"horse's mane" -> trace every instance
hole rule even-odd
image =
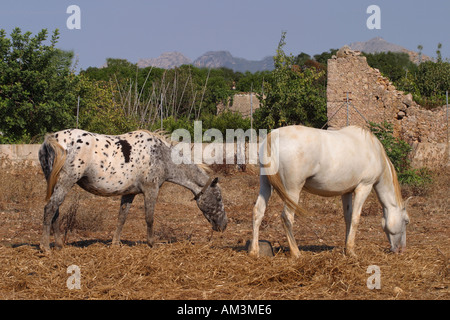
[[[142,129],[136,131],[140,131],[145,132],[160,139],[164,142],[170,147],[171,147],[179,143],[180,142],[171,140],[170,134],[167,131],[159,129],[155,131],[151,131],[144,129],[143,129]],[[196,164],[198,168],[206,174],[209,175],[213,173],[213,170],[206,164],[201,163],[203,164]]]
[[[392,180],[393,183],[396,196],[397,203],[403,208],[404,206],[403,200],[402,198],[400,185],[398,181],[398,177],[397,176],[396,171],[392,163],[388,157],[383,147],[383,151],[384,157],[388,165],[389,170],[391,174]]]
[[[390,172],[390,177],[389,177],[392,181],[394,189],[397,202],[403,209],[404,205],[401,193],[401,188],[399,183],[397,174],[394,166],[388,156],[386,151],[384,147],[377,137],[369,130],[364,128],[361,128],[363,132],[365,132],[374,145],[378,145],[379,148],[382,154],[383,160],[385,161],[386,165],[384,171],[388,170],[389,174]]]
[[[180,142],[171,140],[170,135],[167,131],[159,129],[155,131],[151,131],[143,129],[137,131],[142,131],[147,133],[153,136],[157,137],[163,141],[170,147],[171,147],[179,143]],[[213,170],[206,164],[201,163],[203,164],[197,164],[197,167],[208,175],[212,174]]]
[[[398,177],[395,168],[389,158],[382,144],[379,140],[369,129],[365,127],[358,126],[352,125],[354,126],[350,126],[340,129],[343,130],[350,130],[359,131],[366,136],[364,137],[370,141],[373,145],[378,147],[386,164],[384,174],[388,172],[390,176],[389,179],[391,179],[393,184],[397,202],[401,206],[399,207],[404,207],[403,199],[402,198],[400,185],[398,181]]]
[[[155,131],[151,131],[144,129],[140,129],[136,131],[138,131],[145,132],[153,136],[158,138],[168,145],[168,146],[172,146],[176,143],[173,141],[172,141],[170,137],[168,132],[164,130],[160,129],[159,129]]]

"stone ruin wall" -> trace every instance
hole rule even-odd
[[[394,135],[406,141],[413,147],[412,156],[412,164],[416,167],[426,166],[430,167],[449,166],[448,127],[445,106],[430,111],[423,108],[413,101],[412,96],[396,89],[386,77],[382,76],[379,70],[372,68],[368,65],[365,57],[360,55],[360,52],[344,47],[338,51],[337,55],[328,61],[327,108],[328,124],[331,129],[347,126],[347,113],[346,92],[349,92],[348,121],[349,125],[367,126],[367,121],[379,123],[386,121],[393,124]]]
[[[228,100],[227,105],[220,103],[217,107],[217,115],[226,110],[234,112],[238,112],[245,118],[249,118],[251,115],[251,110],[253,107],[253,112],[260,107],[260,103],[258,97],[256,93],[238,93],[233,96],[233,98]]]

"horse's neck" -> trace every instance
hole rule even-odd
[[[382,205],[385,209],[394,208],[392,207],[398,208],[401,204],[401,197],[399,200],[399,195],[396,195],[398,191],[396,185],[397,181],[397,177],[392,175],[391,168],[390,170],[390,166],[387,162],[377,184],[374,185],[374,188],[380,201]]]
[[[168,166],[168,174],[167,181],[180,185],[190,190],[196,195],[203,187],[209,178],[207,174],[195,164],[176,164],[170,163]]]

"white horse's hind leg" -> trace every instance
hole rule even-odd
[[[355,190],[355,197],[353,206],[350,218],[346,212],[345,214],[346,223],[347,227],[346,246],[346,253],[352,256],[355,256],[354,249],[356,232],[360,217],[362,207],[364,203],[372,188],[372,185],[359,185]],[[348,226],[348,222],[350,222],[350,226]],[[345,213],[345,206],[344,211]]]
[[[345,242],[347,243],[348,236],[351,224],[352,216],[352,193],[347,193],[341,196],[343,207],[345,224],[346,226],[346,235]]]
[[[260,187],[259,194],[253,209],[253,238],[251,242],[250,247],[249,253],[251,256],[258,257],[259,255],[259,229],[270,197],[272,192],[272,188],[268,180],[266,175],[260,175]]]
[[[285,205],[281,215],[281,218],[283,223],[283,227],[286,233],[288,242],[290,248],[291,256],[295,258],[300,257],[300,252],[297,245],[295,238],[293,234],[293,226],[295,213],[292,209]],[[296,189],[295,191],[289,191],[288,194],[291,199],[296,203],[298,203],[301,187],[300,190]]]

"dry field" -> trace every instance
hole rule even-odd
[[[103,198],[89,194],[77,187],[71,191],[62,207],[62,228],[66,244],[63,249],[44,254],[38,250],[44,203],[45,183],[43,175],[37,167],[12,167],[5,164],[0,170],[0,299],[262,299],[450,299],[448,259],[450,255],[449,224],[449,170],[435,173],[435,181],[426,192],[416,196],[410,202],[409,214],[412,221],[408,228],[406,253],[398,255],[388,252],[388,242],[381,228],[381,207],[372,192],[364,207],[356,241],[356,258],[346,257],[343,252],[345,230],[340,198],[322,198],[306,194],[301,197],[302,204],[311,212],[310,216],[296,218],[294,233],[302,253],[299,259],[290,258],[280,218],[282,204],[277,195],[273,195],[262,225],[260,238],[271,242],[276,252],[275,257],[250,258],[244,248],[246,241],[251,238],[251,212],[258,193],[258,176],[250,167],[244,172],[219,172],[225,206],[229,219],[227,230],[223,233],[212,232],[210,226],[197,207],[189,190],[166,182],[160,193],[155,212],[155,229],[157,244],[151,249],[144,242],[146,235],[142,196],[136,197],[124,228],[121,247],[110,247],[120,202],[119,197]],[[77,265],[80,271],[80,289],[69,290],[67,267]],[[366,282],[372,274],[366,271],[371,264],[380,267],[380,289],[369,289]],[[406,196],[411,194],[412,190],[403,190]]]

